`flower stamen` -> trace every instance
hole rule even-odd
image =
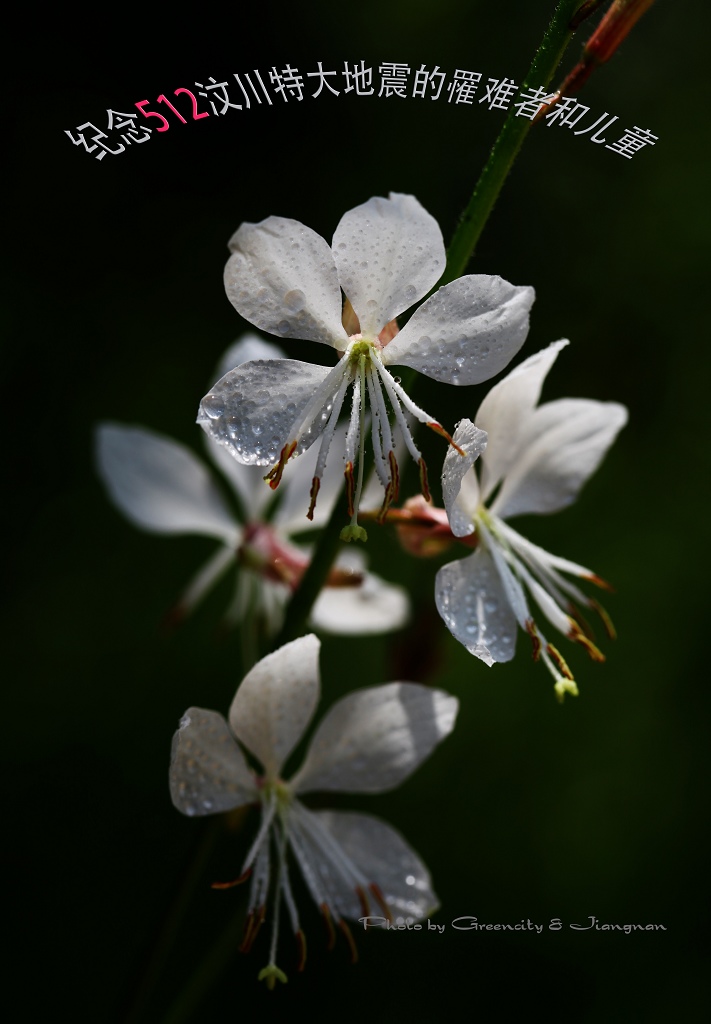
[[[217,890],[226,890],[232,888],[241,884],[249,878],[252,874],[252,868],[250,867],[234,880],[227,882],[217,882],[211,883],[211,888]]]

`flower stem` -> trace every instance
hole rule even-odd
[[[475,248],[518,153],[533,123],[526,117],[516,116],[516,109],[510,109],[503,126],[495,142],[469,202],[460,220],[447,252],[447,266],[438,286],[449,283],[463,274],[474,252]],[[581,19],[592,13],[599,5],[588,0],[559,0],[550,23],[522,85],[522,89],[533,87],[547,87]]]
[[[285,644],[302,635],[311,609],[327,578],[340,547],[340,535],[343,521],[347,516],[345,495],[342,490],[340,496],[336,502],[309,564],[287,607],[282,628],[271,646],[271,650],[276,650]]]

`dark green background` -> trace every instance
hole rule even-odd
[[[6,242],[12,337],[3,360],[8,382],[6,432],[11,482],[5,501],[9,596],[3,611],[7,653],[4,877],[19,910],[5,933],[12,950],[13,1020],[41,1020],[60,1011],[73,1021],[123,1021],[170,902],[207,822],[188,821],[171,807],[166,784],[170,737],[190,703],[226,711],[241,674],[239,640],[215,635],[227,590],[219,590],[178,632],[160,632],[162,616],[213,545],[199,538],[161,539],[135,531],[109,504],[91,468],[91,430],[103,418],[142,423],[202,450],[194,413],[220,353],[245,327],[223,294],[226,241],[239,224],[275,213],[301,220],[329,238],[344,210],[390,190],[415,193],[449,238],[504,114],[440,101],[323,96],[190,122],[98,164],[62,132],[178,87],[255,68],[392,61],[522,79],[553,3],[366,3],[348,7],[314,3],[299,11],[265,3],[251,13],[222,8],[115,12],[109,28],[70,11],[31,23],[9,47],[17,61],[9,153],[11,226]],[[414,630],[378,640],[323,638],[324,706],[352,688],[398,678],[424,679],[456,694],[462,703],[456,732],[415,776],[393,794],[334,802],[382,815],[401,829],[432,870],[446,933],[357,934],[361,963],[349,967],[344,944],[326,954],[321,924],[301,891],[309,949],[307,971],[297,977],[287,931],[280,956],[290,984],[270,996],[255,980],[268,955],[266,934],[248,959],[237,955],[192,1020],[213,1022],[291,1013],[295,999],[316,1018],[429,1020],[466,1014],[509,1020],[534,1013],[573,1022],[705,1020],[704,948],[708,937],[705,827],[708,625],[706,558],[708,339],[707,89],[699,73],[705,25],[692,7],[659,2],[612,61],[592,78],[581,98],[594,112],[619,115],[613,130],[639,125],[660,138],[630,161],[556,126],[534,130],[486,230],[471,269],[535,286],[538,295],[524,357],[564,335],[573,341],[550,374],[544,395],[620,400],[630,408],[630,423],[574,509],[513,524],[535,542],[594,568],[618,588],[607,604],[620,634],[602,667],[566,647],[582,696],[558,706],[545,668],[532,664],[523,638],[514,664],[486,669],[450,637],[433,608],[434,564],[409,561],[386,529],[368,543],[372,566],[411,587],[418,615]],[[143,1021],[160,1021],[192,969],[243,905],[241,892],[214,893],[207,883],[236,874],[246,845],[239,835],[223,837],[211,855]],[[475,412],[487,386],[460,392],[427,381],[417,399],[447,424]],[[465,914],[493,923],[564,921],[563,931],[528,934],[455,932],[449,922]],[[629,935],[571,931],[592,914],[604,923],[663,923],[667,931]],[[326,362],[322,348],[295,341],[289,354]],[[580,32],[564,62],[571,67],[587,32]],[[433,470],[444,451],[427,440]]]

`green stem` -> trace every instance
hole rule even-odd
[[[516,116],[516,111],[513,107],[508,114],[453,237],[447,253],[447,266],[438,286],[449,283],[463,274],[474,252],[476,245],[520,149],[533,123],[529,118]],[[560,0],[522,85],[522,89],[548,86],[580,21],[578,15],[592,13],[597,4],[590,5],[589,0]]]
[[[135,1024],[144,1018],[153,990],[161,976],[190,903],[194,890],[202,876],[217,840],[224,829],[224,820],[221,816],[206,824],[198,848],[190,862],[174,900],[165,919],[142,980],[124,1024]]]
[[[206,955],[172,1004],[167,1013],[162,1019],[162,1024],[178,1024],[195,1019],[194,1012],[220,976],[229,962],[236,957],[238,948],[244,929],[244,916],[238,913],[231,921],[208,951]]]
[[[285,644],[303,634],[312,607],[323,587],[340,547],[340,537],[343,521],[347,516],[345,494],[343,489],[321,534],[319,542],[298,587],[287,607],[282,627],[270,648],[276,650]]]

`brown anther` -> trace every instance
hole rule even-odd
[[[276,489],[280,483],[285,465],[297,447],[297,442],[293,441],[284,446],[281,452],[280,457],[278,462],[264,478],[269,484],[272,489]]]
[[[385,490],[385,494],[383,504],[376,517],[376,521],[381,525],[385,522],[386,517],[391,504],[399,499],[399,468],[393,451],[388,452],[388,459],[390,470],[390,480]]]
[[[431,429],[445,438],[454,449],[462,456],[466,455],[465,451],[458,445],[454,441],[450,434],[438,423],[434,421],[432,421],[425,424]]]
[[[370,916],[370,903],[366,891],[360,886],[356,886],[355,891],[359,901],[362,915],[366,917]]]
[[[591,640],[587,638],[575,621],[571,620],[571,629],[568,635],[570,639],[584,647],[584,648],[592,660],[598,662],[603,662],[606,660],[604,655]]]
[[[350,461],[346,463],[346,467],[344,473],[346,484],[347,503],[348,515],[353,517],[354,511],[354,495],[355,491],[354,468],[353,463]]]
[[[381,889],[376,883],[370,883],[368,887],[378,905],[389,922],[392,923],[393,919],[391,910],[386,902]]]
[[[551,644],[547,644],[547,652],[555,662],[562,674],[571,681],[574,681],[574,677],[565,660],[557,649]]]
[[[246,954],[250,951],[266,915],[266,905],[263,904],[255,911],[250,912],[248,916],[243,939],[238,951]]]
[[[295,934],[298,948],[298,954],[297,971],[302,972],[305,966],[307,950],[306,949],[306,941],[304,933],[300,928]]]
[[[591,599],[589,603],[592,608],[597,612],[602,621],[609,638],[613,640],[617,638],[617,634],[613,623],[609,615],[605,609],[600,603],[593,599]]]
[[[533,648],[532,653],[532,657],[534,661],[538,661],[540,656],[541,643],[534,621],[530,618],[526,623],[526,629],[531,639]]]
[[[431,502],[431,496],[428,485],[427,468],[424,459],[420,458],[418,462],[420,474],[420,485],[422,494],[427,502]]]
[[[591,574],[584,577],[598,587],[614,594],[615,589],[612,585],[602,578],[594,574]]]
[[[320,477],[314,477],[312,481],[312,485],[310,493],[310,504],[307,513],[307,518],[312,522],[317,498],[320,487]]]
[[[249,868],[233,881],[225,882],[216,882],[211,884],[211,888],[217,890],[226,890],[241,884],[249,878],[252,873],[252,869]]]
[[[327,940],[327,946],[328,950],[332,950],[334,948],[336,936],[331,914],[327,904],[323,903],[320,906],[326,927],[328,939]]]
[[[345,937],[349,947],[351,963],[354,964],[358,961],[358,954],[356,945],[349,927],[343,919],[339,919],[338,924],[339,929]]]

